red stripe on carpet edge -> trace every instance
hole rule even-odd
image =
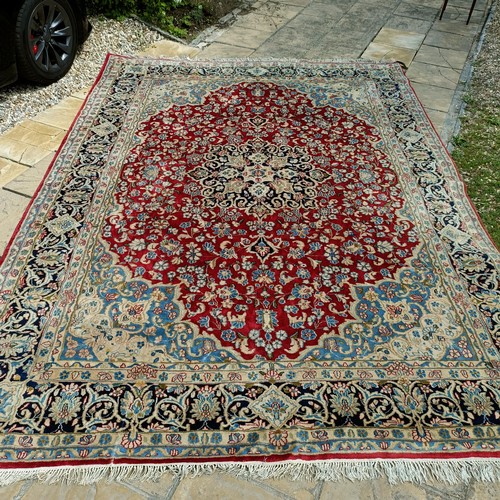
[[[360,460],[374,460],[378,461],[409,460],[457,461],[467,459],[500,459],[500,452],[489,452],[479,453],[475,452],[443,453],[436,457],[436,453],[416,453],[412,454],[396,453],[391,454],[376,452],[372,454],[367,453],[357,454],[325,454],[325,456],[313,458],[308,456],[286,455],[274,455],[259,457],[239,457],[235,456],[227,457],[176,459],[139,459],[117,458],[89,460],[70,460],[35,462],[8,463],[0,462],[0,470],[19,469],[35,469],[43,467],[83,466],[114,465],[150,465],[154,466],[171,465],[207,464],[230,463],[238,464],[251,463],[307,462],[312,463],[333,460],[353,461]]]

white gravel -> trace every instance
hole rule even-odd
[[[475,64],[475,70],[472,82],[472,89],[474,92],[474,99],[483,107],[490,110],[493,115],[498,115],[500,110],[500,5],[496,4],[495,11],[491,22],[487,29],[485,40]],[[498,119],[497,121],[497,132],[498,130]]]
[[[53,105],[77,91],[90,86],[96,78],[108,52],[125,55],[132,55],[144,49],[156,41],[161,40],[162,36],[136,20],[132,19],[121,21],[112,20],[93,16],[90,20],[93,28],[89,38],[80,50],[71,69],[63,79],[47,87],[39,87],[18,83],[0,90],[0,134],[4,132],[16,124],[35,115]]]

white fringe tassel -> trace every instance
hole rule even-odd
[[[46,467],[30,469],[8,469],[0,470],[0,486],[28,479],[49,483],[63,482],[85,485],[102,481],[109,482],[130,479],[140,479],[146,482],[159,480],[164,473],[171,473],[181,478],[190,477],[219,472],[239,477],[250,477],[262,479],[288,477],[294,480],[316,480],[336,481],[345,480],[356,481],[374,479],[385,475],[391,484],[404,482],[421,483],[437,480],[452,484],[468,482],[472,479],[483,482],[500,481],[500,459],[472,459],[442,460],[438,459],[356,460],[304,461],[227,463],[191,463],[156,465],[152,464],[134,465],[111,464],[107,465]]]

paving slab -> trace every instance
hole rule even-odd
[[[17,125],[2,136],[4,138],[17,141],[31,146],[35,146],[54,151],[58,149],[66,133],[66,131],[60,128],[30,120],[27,120]]]
[[[35,483],[25,494],[22,498],[22,500],[43,500],[47,499],[54,500],[87,500],[94,498],[95,486],[84,485],[86,486],[78,485],[54,484]],[[126,496],[122,498],[125,500]]]
[[[83,100],[86,99],[86,98],[92,87],[86,87],[72,93],[71,96],[72,97]]]
[[[65,99],[58,104],[40,113],[33,118],[33,121],[45,124],[65,130],[68,130],[72,124],[76,115],[80,109],[84,101],[75,97],[70,97]]]
[[[22,490],[24,483],[22,482],[17,482],[6,486],[0,487],[0,497],[6,500],[13,499],[18,499],[22,498]],[[2,254],[2,250],[0,247],[0,255]]]
[[[30,168],[26,169],[4,186],[11,191],[20,194],[30,197],[34,195],[37,189],[44,177],[53,159],[54,155],[50,155],[38,162]]]
[[[395,47],[388,45],[372,42],[362,54],[361,58],[376,61],[397,61],[402,63],[407,67],[409,67],[416,53],[416,49],[411,49]]]
[[[383,27],[402,30],[425,34],[432,28],[433,22],[426,20],[409,18],[409,17],[400,16],[392,15]]]
[[[369,45],[378,32],[383,22],[374,23],[370,26],[363,26],[363,30],[369,30],[361,32],[356,30],[356,25],[359,21],[347,20],[344,19],[330,29],[328,33],[322,36],[317,42],[316,47],[344,46],[351,47],[354,49],[363,49],[360,53]],[[342,54],[332,55],[338,57]]]
[[[414,32],[383,27],[374,40],[374,42],[391,46],[412,49],[418,50],[426,35]]]
[[[420,5],[434,8],[441,9],[444,0],[405,0],[407,3]]]
[[[386,23],[393,13],[393,9],[387,6],[384,1],[383,5],[357,2],[343,17],[336,26],[336,30],[341,33],[354,35],[358,34],[362,36],[367,33],[375,36],[378,32]]]
[[[425,38],[425,44],[437,47],[462,51],[469,51],[472,45],[474,39],[474,35],[460,35],[452,33],[440,31],[433,29],[431,29]]]
[[[401,1],[402,0],[387,0],[383,2],[383,7],[387,8],[392,11],[398,6]],[[370,4],[376,6],[381,6],[381,4],[380,0],[358,0],[358,4],[362,5],[361,6]]]
[[[439,12],[439,8],[435,7],[418,4],[407,2],[402,2],[395,11],[395,15],[430,21],[434,21],[437,17]]]
[[[5,186],[29,168],[28,166],[17,163],[4,158],[0,158],[0,187]]]
[[[454,89],[449,89],[413,82],[412,85],[419,99],[427,110],[431,109],[447,113],[449,109],[454,96]]]
[[[268,2],[264,0],[253,5],[254,12],[265,16],[276,17],[280,17],[286,19],[293,19],[297,14],[303,10],[303,6],[289,5],[289,4],[274,2]]]
[[[350,500],[372,500],[376,499],[391,500],[427,500],[426,492],[421,489],[417,486],[411,484],[397,485],[392,486],[384,479],[380,478],[372,481],[358,481],[354,482],[346,481],[341,481],[337,483],[330,483],[326,482],[321,494],[320,500],[337,499],[335,498]]]
[[[414,61],[407,72],[407,77],[413,82],[427,84],[449,89],[455,90],[460,78],[460,72],[451,68],[433,65],[426,63]]]
[[[157,499],[170,498],[180,482],[180,479],[172,474],[165,473],[156,481],[143,481],[140,479],[130,479],[119,481],[120,484],[139,494],[144,495],[141,498]]]
[[[448,116],[445,112],[432,109],[426,109],[426,113],[437,132],[441,134],[442,130],[444,127]]]
[[[217,38],[217,42],[241,47],[257,49],[260,45],[270,37],[273,33],[241,27],[234,27]]]
[[[248,57],[254,53],[254,49],[243,47],[239,47],[215,42],[211,44],[202,50],[197,56],[199,58],[214,58],[218,57],[222,58],[231,57]]]
[[[196,477],[182,480],[172,497],[172,500],[186,500],[206,498],[212,500],[226,500],[232,498],[237,498],[240,500],[276,500],[280,499],[309,500],[315,499],[310,491],[302,487],[301,481],[292,482],[293,496],[282,492],[273,486],[273,480],[269,480],[264,482],[249,481],[245,479],[227,475],[217,474],[213,474],[205,477]]]
[[[457,21],[465,23],[468,17],[469,13],[469,7],[465,8],[457,7],[449,4],[443,15],[442,21],[446,21],[450,20]],[[475,9],[471,17],[470,24],[482,24],[484,20],[485,11],[479,9]]]
[[[308,5],[314,0],[285,0],[281,2],[281,3],[294,6],[301,6],[303,7]]]
[[[456,69],[457,71],[461,71],[463,68],[468,56],[468,51],[461,51],[431,46],[423,44],[416,55],[414,61],[452,68]]]
[[[249,481],[249,486],[254,485],[259,488],[270,493],[277,493],[277,497],[281,499],[286,498],[292,498],[296,500],[316,499],[317,495],[318,486],[322,486],[319,481],[312,481],[301,479],[296,479],[292,481],[285,479],[276,479],[258,480],[250,478]]]
[[[484,500],[489,499],[494,500],[499,498],[500,496],[498,483],[484,483],[480,482],[472,481],[470,487],[467,492],[468,493],[467,500]]]
[[[356,59],[360,57],[363,51],[363,49],[351,46],[343,45],[344,42],[336,42],[338,41],[325,44],[322,43],[307,52],[305,56],[308,59],[324,59],[341,58]]]
[[[347,12],[353,5],[359,1],[360,0],[315,0],[313,3],[334,5],[340,9],[344,12]]]
[[[95,495],[94,500],[141,500],[151,498],[150,496],[135,491],[127,486],[118,482],[113,482],[111,483],[98,483],[95,487]]]
[[[28,197],[13,193],[3,188],[0,191],[0,255],[3,253],[8,243],[30,200]],[[0,488],[0,498],[9,498],[4,496]]]
[[[4,136],[0,136],[0,157],[27,166],[31,166],[51,154],[51,150],[27,144]]]
[[[263,31],[270,31],[274,32],[276,31],[286,24],[289,20],[285,18],[277,16],[268,16],[255,12],[251,12],[241,16],[234,24],[234,26],[239,26],[244,27],[248,29],[253,29]]]
[[[443,31],[451,33],[462,35],[475,35],[480,30],[480,26],[475,23],[470,23],[467,25],[464,21],[448,20],[438,20],[438,21],[434,23],[433,28],[438,31]]]
[[[450,0],[448,4],[448,6],[452,6],[461,7],[465,9],[470,9],[470,8],[472,4],[472,0]],[[475,10],[478,9],[484,9],[487,3],[487,0],[478,0],[475,6]]]
[[[40,138],[41,140],[45,139],[41,136],[49,135],[52,139],[66,132],[66,130],[59,127],[38,122],[31,119],[27,119],[22,122],[16,126],[21,127],[26,130],[33,131],[41,135]],[[76,98],[80,102],[86,97],[86,93],[82,98]],[[4,134],[5,136],[11,131],[15,129],[15,128]],[[89,92],[90,88],[86,91]],[[74,108],[78,110],[80,108]]]
[[[141,55],[155,57],[153,56],[164,57],[193,57],[199,52],[198,48],[187,45],[182,44],[174,41],[168,40],[162,40],[155,43],[142,52],[141,51]]]
[[[275,43],[280,45],[289,46],[290,50],[302,49],[307,51],[315,47],[316,44],[323,34],[318,31],[309,33],[299,32],[293,28],[284,27],[272,36],[269,40],[271,43]]]
[[[287,23],[286,29],[293,29],[296,33],[298,37],[302,37],[302,34],[314,34],[315,39],[328,35],[333,27],[334,27],[337,22],[330,19],[327,20],[320,17],[316,17],[309,15],[302,14]]]
[[[257,49],[252,55],[261,57],[284,58],[304,58],[311,48],[307,46],[303,46],[291,45],[286,43],[282,44],[276,42],[272,40],[268,40]]]
[[[333,4],[319,3],[312,3],[301,12],[301,15],[304,15],[319,18],[323,20],[337,20],[341,18],[344,14],[345,10],[338,6]]]

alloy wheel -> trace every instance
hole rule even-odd
[[[36,6],[31,15],[28,28],[28,35],[32,58],[38,68],[45,72],[54,72],[63,69],[70,63],[71,59],[72,44],[74,43],[74,29],[72,25],[68,14],[62,6],[55,0],[45,0]]]

